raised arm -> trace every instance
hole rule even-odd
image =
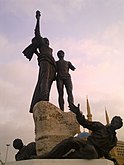
[[[36,18],[37,20],[35,30],[35,37],[41,37],[40,30],[40,15],[41,17],[40,11],[37,10],[36,13]]]
[[[89,120],[85,119],[85,116],[81,113],[80,109],[80,105],[78,103],[78,106],[73,105],[75,104],[70,104],[69,107],[70,111],[71,111],[76,114],[76,117],[79,124],[85,128],[89,129],[90,130],[94,131],[98,129],[99,129],[99,126],[100,128],[102,124],[100,122],[96,122],[88,121]]]
[[[31,60],[34,53],[38,55],[37,56],[39,55],[37,51],[37,49],[39,46],[39,41],[42,41],[42,38],[40,34],[40,27],[39,23],[41,14],[40,15],[40,11],[36,11],[36,18],[37,20],[35,30],[35,36],[32,40],[32,43],[24,49],[22,53],[25,55],[23,56],[27,56],[25,57],[29,59],[29,62]],[[40,37],[41,40],[39,40]]]
[[[79,124],[83,126],[82,119],[86,120],[85,119],[85,118],[81,112],[80,109],[80,104],[77,105],[79,106],[75,106],[73,103],[69,105],[69,107],[70,111],[71,111],[76,114],[76,117]]]

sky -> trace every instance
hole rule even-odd
[[[47,37],[50,41],[50,46],[53,50],[53,55],[56,61],[57,59],[57,51],[62,49],[65,53],[65,59],[72,62],[76,69],[74,72],[70,71],[73,84],[73,92],[75,105],[80,104],[81,111],[86,115],[86,97],[88,96],[93,117],[93,120],[103,122],[101,123],[106,124],[105,115],[105,108],[107,109],[110,119],[116,115],[120,116],[124,118],[124,49],[124,0],[46,0],[0,0],[0,106],[0,158],[4,163],[7,149],[6,144],[9,144],[7,161],[14,161],[14,156],[17,151],[13,148],[12,143],[15,138],[21,138],[25,145],[35,140],[33,115],[29,112],[29,108],[34,89],[37,81],[38,69],[37,59],[35,54],[30,62],[23,56],[22,52],[31,42],[31,40],[34,36],[34,30],[36,21],[35,14],[36,10],[41,10],[41,18],[40,23],[42,36]],[[50,98],[50,102],[58,107],[58,95],[56,87],[56,82],[54,82],[51,89]],[[117,136],[119,140],[124,141],[124,128],[117,131]],[[65,108],[68,112],[68,107],[66,91],[65,92]]]

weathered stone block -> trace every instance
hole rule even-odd
[[[80,127],[76,119],[75,114],[74,114],[71,112],[64,112],[58,108],[54,105],[46,101],[40,101],[34,106],[33,113],[34,120],[35,126],[35,131],[36,135],[35,137],[36,143],[37,155],[40,155],[48,152],[58,143],[64,139],[75,135],[75,134],[80,132]]]

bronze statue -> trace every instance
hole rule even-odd
[[[65,61],[64,58],[64,53],[65,55],[64,51],[60,50],[57,53],[57,55],[59,59],[60,60],[56,61],[57,75],[56,81],[57,83],[58,96],[58,100],[60,109],[64,111],[64,86],[65,86],[67,93],[68,97],[68,101],[69,105],[73,103],[74,103],[74,101],[72,91],[73,86],[72,85],[71,77],[69,73],[69,69],[71,69],[73,72],[75,69],[75,68],[71,63],[70,61]]]
[[[14,148],[19,150],[15,156],[16,161],[24,160],[31,159],[35,158],[36,156],[36,143],[34,142],[29,143],[27,146],[24,145],[21,139],[15,139],[13,142],[13,146]]]
[[[117,162],[115,158],[112,158],[110,154],[109,153],[113,147],[115,147],[117,143],[117,139],[115,130],[120,129],[123,125],[123,123],[121,117],[117,116],[113,117],[113,118],[111,121],[110,125],[104,125],[101,123],[97,121],[90,121],[86,120],[84,115],[82,115],[81,111],[80,113],[79,104],[77,108],[74,104],[72,104],[68,107],[70,107],[70,110],[76,114],[76,117],[80,125],[84,126],[83,127],[88,129],[92,131],[92,133],[87,137],[87,141],[83,140],[78,137],[72,137],[64,140],[55,146],[48,154],[44,155],[43,155],[39,158],[62,158],[81,159],[97,159],[103,157],[104,157],[107,159],[114,161],[115,164],[117,164]],[[75,151],[71,151],[72,148]]]
[[[29,59],[29,61],[31,60],[34,53],[36,54],[38,58],[39,71],[38,80],[35,89],[31,104],[30,109],[31,114],[33,112],[33,108],[36,103],[40,101],[49,101],[49,97],[51,86],[54,80],[55,80],[56,68],[56,64],[54,59],[52,55],[53,50],[49,46],[49,41],[47,38],[43,38],[40,33],[40,28],[39,24],[40,18],[41,15],[39,11],[36,11],[36,19],[37,19],[35,31],[35,36],[32,40],[32,42],[23,52],[25,57]]]

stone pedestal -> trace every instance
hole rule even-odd
[[[111,161],[104,159],[94,159],[90,160],[80,159],[43,159],[45,160],[41,159],[38,159],[34,160],[30,160],[20,161],[7,163],[6,165],[64,165],[62,164],[67,165],[113,165],[115,164]]]
[[[36,145],[37,155],[41,155],[48,152],[57,144],[64,139],[75,135],[75,134],[80,132],[80,127],[76,119],[75,114],[69,111],[70,112],[64,112],[54,105],[46,101],[40,101],[34,106],[33,110],[33,114],[35,126],[35,132],[36,136],[35,137]]]

